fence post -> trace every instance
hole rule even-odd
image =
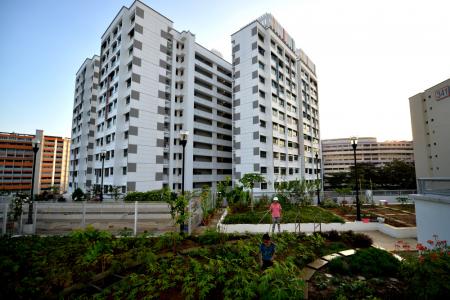
[[[82,227],[85,228],[85,224],[86,224],[85,220],[86,212],[86,201],[83,201],[82,204]]]
[[[135,201],[135,205],[134,220],[134,236],[138,235],[137,234],[137,227],[138,211],[138,201]]]
[[[18,234],[22,234],[23,232],[23,209],[21,212],[20,221],[18,231],[17,235]]]
[[[36,202],[35,204],[35,208],[33,212],[33,234],[37,234],[36,233],[37,223],[36,225],[37,218],[38,204],[40,203]]]
[[[191,199],[188,204],[188,213],[189,217],[188,228],[188,235],[191,235],[192,229],[192,217],[193,219],[192,211],[192,207],[191,202],[192,204],[192,199]]]
[[[7,221],[7,217],[9,205],[8,203],[5,203],[4,207],[3,216],[3,221],[2,234],[6,234]]]

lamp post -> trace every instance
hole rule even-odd
[[[33,211],[34,191],[34,181],[35,173],[36,159],[37,153],[39,150],[40,140],[36,138],[32,140],[32,149],[34,154],[33,157],[32,177],[31,190],[31,195],[29,204],[28,215],[27,224],[33,224],[32,215],[33,215]]]
[[[104,162],[106,154],[105,150],[100,153],[100,158],[102,162],[101,177],[101,181],[100,198],[101,203],[103,200],[103,191],[104,187],[103,186],[104,170]]]
[[[358,141],[357,137],[351,137],[350,139],[353,150],[354,158],[355,179],[356,199],[356,206],[357,214],[356,219],[357,221],[361,221],[360,203],[359,198],[359,188],[358,181],[357,168],[356,157],[357,139]]]
[[[189,132],[187,131],[180,131],[180,140],[182,147],[182,194],[184,197],[185,182],[184,184],[185,174],[185,148],[188,140]],[[180,224],[180,232],[183,232],[184,230],[184,224]],[[184,214],[184,209],[183,212],[182,214]]]
[[[318,168],[319,163],[318,156],[319,156],[317,151],[315,154],[316,164],[316,169],[317,185],[317,201],[319,207],[320,205],[320,189],[319,172],[319,166]]]

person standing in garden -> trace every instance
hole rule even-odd
[[[272,233],[274,233],[275,229],[275,224],[278,224],[278,230],[279,234],[281,231],[280,227],[281,213],[282,209],[281,205],[278,201],[278,197],[275,196],[269,208],[269,212],[271,212],[272,218]]]
[[[273,261],[275,257],[275,245],[271,240],[269,234],[268,235],[267,233],[263,235],[263,241],[260,246],[260,252],[259,257],[261,268],[261,270],[264,270],[273,265]]]

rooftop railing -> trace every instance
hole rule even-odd
[[[440,195],[445,196],[450,196],[450,177],[436,177],[434,178],[420,178],[417,180],[418,184],[418,194]]]

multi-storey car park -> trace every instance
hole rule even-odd
[[[190,189],[208,185],[213,187],[231,173],[231,127],[231,92],[232,80],[231,65],[218,55],[197,44],[192,33],[173,30],[173,22],[139,1],[135,1],[130,7],[122,7],[103,35],[101,41],[99,76],[95,113],[91,115],[95,122],[92,161],[88,159],[84,178],[78,176],[78,186],[99,185],[103,176],[105,190],[110,186],[121,187],[122,192],[157,189],[167,186],[176,190],[181,189],[182,153],[179,136],[180,130],[188,130],[190,134],[186,148],[186,158],[185,189]],[[81,172],[79,160],[72,172],[72,176]],[[89,137],[81,133],[80,141]],[[78,153],[72,152],[74,162]],[[92,166],[93,173],[88,172]]]
[[[302,51],[295,48],[295,42],[271,14],[265,14],[232,35],[232,48],[234,77],[233,112],[233,165],[234,179],[238,180],[247,173],[260,172],[265,176],[267,182],[257,186],[256,191],[273,191],[277,182],[301,179],[317,179],[316,168],[321,169],[317,164],[320,160],[317,82],[314,65]],[[319,160],[314,159],[317,152]]]

